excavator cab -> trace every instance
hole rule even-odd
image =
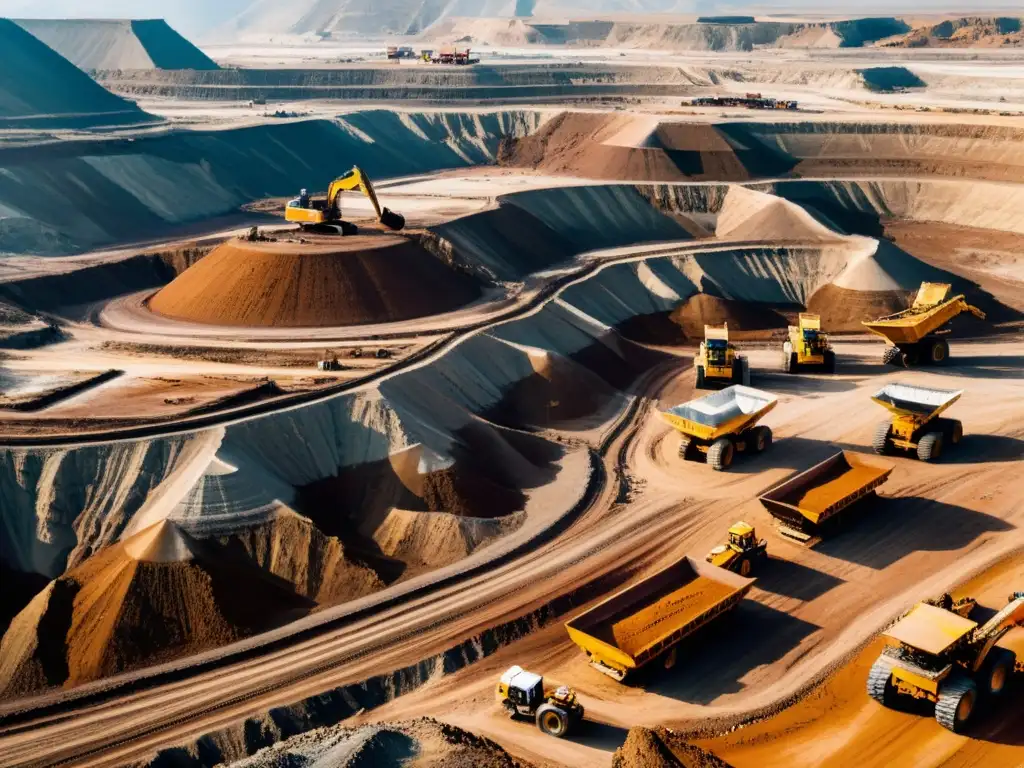
[[[741,521],[735,524],[729,528],[728,533],[729,544],[740,551],[746,551],[754,547],[756,544],[755,530],[753,526]]]

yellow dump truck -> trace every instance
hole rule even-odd
[[[593,667],[620,682],[635,670],[657,662],[669,669],[677,663],[677,644],[735,607],[749,590],[754,581],[724,569],[684,557],[668,567],[621,591],[569,621],[565,625],[571,640],[587,654]]]
[[[720,327],[705,325],[705,339],[701,343],[697,354],[694,359],[695,373],[695,388],[702,389],[717,385],[739,384],[750,385],[749,361],[737,352],[736,348],[729,340],[729,333],[727,323]]]
[[[961,733],[971,720],[982,695],[995,702],[1004,697],[1018,662],[1013,651],[998,644],[1011,629],[1024,626],[1024,591],[1010,594],[1007,605],[982,625],[968,617],[977,605],[971,597],[955,601],[948,595],[918,604],[885,633],[886,646],[870,670],[867,682],[867,693],[884,706],[893,706],[901,696],[935,703],[935,718],[941,725],[954,732]]]
[[[835,373],[835,353],[832,349],[828,337],[821,329],[820,315],[800,313],[797,326],[788,326],[788,339],[783,346],[782,370],[788,373],[796,373],[802,368],[814,368],[827,373]]]
[[[914,451],[921,461],[931,461],[939,459],[946,447],[959,444],[963,435],[962,423],[956,419],[940,418],[941,414],[961,397],[963,390],[944,390],[898,384],[888,384],[872,396],[873,400],[891,412],[893,417],[878,424],[873,439],[873,449],[880,455],[892,454],[899,450]]]
[[[811,544],[852,505],[875,491],[890,475],[895,466],[869,455],[848,451],[841,452],[771,489],[758,497],[761,503],[777,521],[780,534],[804,544]]]
[[[772,444],[772,432],[768,426],[758,426],[757,422],[778,403],[776,395],[746,386],[734,385],[725,389],[671,408],[662,412],[663,418],[682,434],[679,455],[686,460],[705,460],[715,470],[721,471],[730,467],[737,452],[761,453]]]
[[[767,540],[758,540],[754,526],[739,520],[728,529],[728,538],[725,544],[714,547],[705,558],[708,563],[740,574],[746,577],[762,562],[767,559]]]
[[[871,321],[862,322],[869,331],[886,339],[889,343],[883,358],[884,362],[910,367],[924,363],[937,365],[946,363],[949,358],[948,341],[936,333],[961,313],[968,312],[981,319],[985,319],[985,313],[965,301],[964,295],[947,297],[951,290],[951,284],[924,282],[920,287],[916,298],[911,307],[900,312]]]

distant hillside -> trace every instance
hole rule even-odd
[[[184,69],[205,70],[219,69],[218,65],[198,48],[162,20],[97,20],[89,19],[31,20],[15,20],[23,28],[83,70],[163,69],[174,70]]]
[[[1024,19],[1016,17],[966,17],[957,19],[946,20],[938,24],[914,29],[907,33],[879,41],[878,46],[908,48],[933,47],[1013,47],[1024,46]]]
[[[0,19],[0,50],[2,57],[0,68],[0,126],[28,128],[55,127],[85,127],[146,122],[156,120],[132,103],[107,91],[82,71],[11,20]]]

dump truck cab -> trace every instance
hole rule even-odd
[[[835,354],[831,347],[828,337],[821,329],[820,315],[800,313],[797,326],[789,326],[788,339],[783,346],[782,369],[788,373],[795,373],[802,367],[815,367],[832,374],[835,370]]]
[[[969,313],[983,320],[987,317],[980,309],[967,303],[964,295],[949,296],[952,288],[951,284],[923,282],[920,287],[912,306],[905,310],[871,321],[864,321],[863,325],[871,332],[885,339],[889,343],[883,355],[883,362],[910,368],[922,364],[942,365],[948,362],[950,354],[948,343],[942,334],[944,328],[956,317],[964,313]]]
[[[500,677],[496,690],[497,699],[510,717],[533,717],[539,729],[551,736],[564,737],[583,720],[584,710],[574,690],[566,685],[545,693],[543,677],[525,670],[518,665],[510,668]]]
[[[705,336],[694,359],[695,373],[695,387],[699,389],[706,388],[710,385],[750,384],[749,364],[745,357],[738,354],[735,347],[729,340],[729,332],[727,323],[720,327],[705,325]]]
[[[941,725],[955,732],[962,732],[971,719],[981,694],[998,699],[1005,693],[1018,661],[1012,650],[998,646],[998,642],[1012,627],[1024,625],[1024,591],[1011,594],[1006,606],[982,625],[968,617],[977,604],[971,597],[954,601],[950,595],[917,604],[883,634],[887,644],[872,667],[868,677],[867,688],[869,695],[883,705],[890,706],[901,696],[935,703],[935,717]]]
[[[900,451],[914,451],[921,461],[933,461],[939,459],[946,448],[959,444],[963,436],[963,424],[958,420],[939,416],[962,396],[964,390],[945,390],[894,383],[886,385],[872,396],[872,400],[890,411],[891,417],[877,425],[872,443],[874,451],[882,456]]]
[[[718,545],[710,551],[705,560],[713,565],[747,576],[751,573],[759,562],[767,558],[767,540],[757,540],[755,527],[743,521],[739,521],[728,528],[728,539],[726,544]]]

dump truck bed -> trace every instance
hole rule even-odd
[[[738,433],[750,427],[777,404],[778,398],[771,393],[741,385],[733,385],[722,390],[671,408],[662,412],[662,416],[670,425],[684,433],[707,440],[714,440],[724,435]]]
[[[932,605],[922,603],[915,606],[910,612],[884,633],[886,637],[891,638],[903,644],[933,655],[941,655],[965,635],[977,627],[977,623],[954,613]]]
[[[958,400],[963,393],[963,390],[944,390],[893,383],[886,385],[872,396],[872,400],[886,408],[898,416],[905,416],[926,421],[940,414]]]
[[[591,656],[592,662],[620,681],[629,670],[641,667],[684,638],[737,604],[755,581],[689,557],[684,557],[668,567],[616,594],[566,623],[570,639]]]
[[[984,320],[985,314],[965,301],[964,295],[946,298],[951,288],[950,284],[932,283],[922,283],[913,305],[906,310],[872,321],[867,321],[863,323],[870,331],[885,338],[896,345],[919,342],[926,336],[942,327],[955,317],[965,312],[969,312]]]
[[[847,451],[841,451],[832,457],[784,482],[759,497],[762,504],[776,519],[801,531],[817,526],[880,486],[892,472],[894,465],[865,454]]]

